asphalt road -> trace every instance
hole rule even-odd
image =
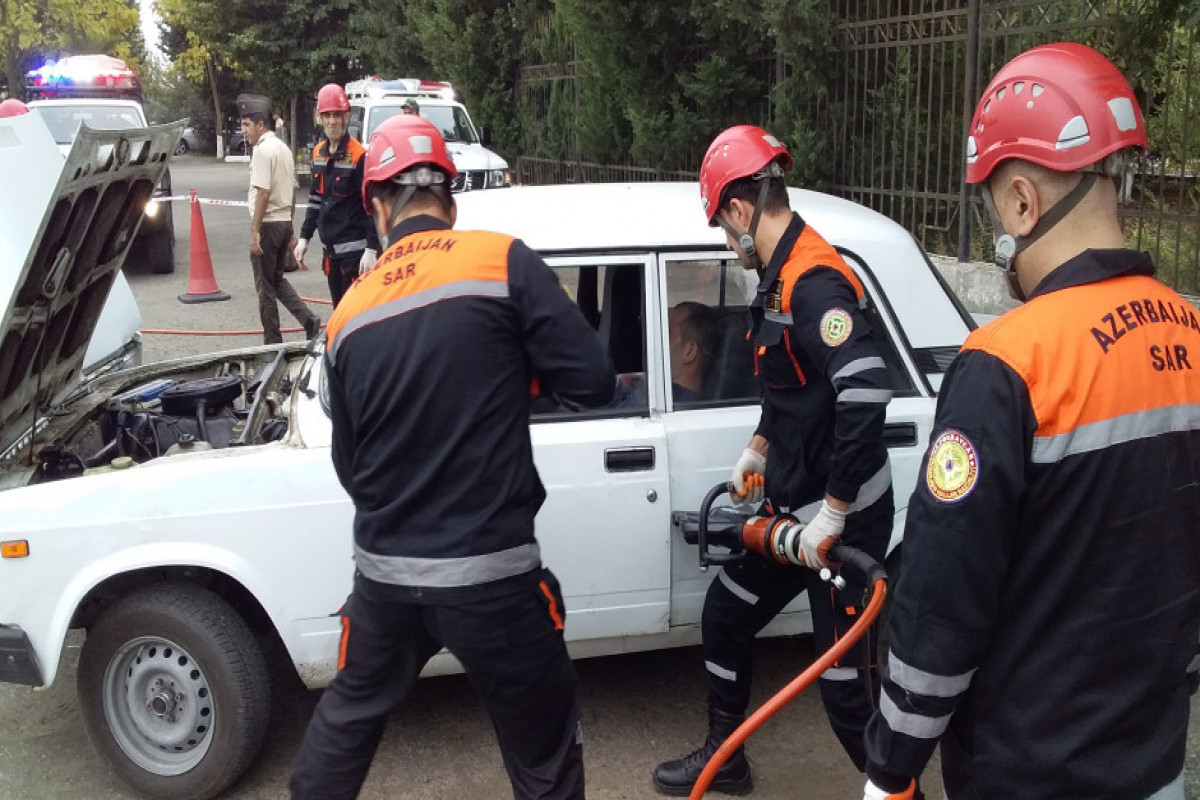
[[[648,775],[658,761],[683,754],[700,743],[704,727],[705,686],[701,655],[697,647],[579,661],[588,793],[593,800],[653,798]],[[422,680],[410,701],[393,714],[362,796],[366,800],[432,800],[436,798],[502,798],[511,796],[489,723],[464,676]],[[107,768],[88,743],[81,726],[74,683],[79,637],[74,635],[55,686],[39,691],[0,683],[0,800],[66,799],[130,800],[134,797]],[[176,203],[177,269],[175,275],[152,275],[131,264],[126,271],[142,311],[144,328],[154,330],[257,330],[259,322],[248,257],[248,211],[242,207],[201,207],[217,285],[232,296],[229,301],[186,305],[176,299],[188,287],[190,226],[188,203]],[[755,797],[765,800],[858,800],[863,783],[831,734],[814,688],[781,712],[751,739],[748,750],[755,772]],[[283,800],[291,764],[319,693],[306,691],[291,674],[275,674],[274,714],[264,750],[249,773],[226,796],[251,800]],[[193,186],[201,197],[245,200],[247,165],[215,163],[210,159],[190,155],[172,162],[174,190],[183,195]],[[814,659],[809,637],[760,642],[754,705],[763,702]],[[259,343],[261,334],[204,336],[146,333],[146,361]],[[313,255],[313,269],[288,275],[301,296],[327,299],[327,287]],[[1189,744],[1188,797],[1200,799],[1200,760],[1194,734]],[[923,781],[928,788],[939,785],[936,757]],[[312,304],[323,319],[329,319],[329,305]]]

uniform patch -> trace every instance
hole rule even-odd
[[[845,311],[839,308],[834,308],[825,313],[820,322],[820,333],[822,341],[828,346],[835,347],[845,342],[852,332],[852,317]]]
[[[976,450],[970,440],[959,431],[947,429],[932,444],[927,469],[927,488],[935,500],[945,503],[955,503],[969,495],[976,485],[978,474],[978,463]]]

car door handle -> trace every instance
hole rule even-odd
[[[653,470],[655,463],[655,449],[651,447],[629,447],[605,449],[605,468],[607,472],[619,472],[648,471]]]
[[[916,446],[917,442],[917,428],[914,422],[904,422],[885,424],[882,438],[886,447],[895,448]]]

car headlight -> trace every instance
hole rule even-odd
[[[489,170],[487,174],[487,188],[500,188],[509,186],[511,182],[508,170]]]

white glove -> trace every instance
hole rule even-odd
[[[730,493],[733,500],[739,503],[758,503],[762,501],[764,496],[763,483],[762,479],[765,474],[766,459],[762,454],[751,448],[746,447],[733,470],[730,480],[734,487],[734,491]],[[757,479],[747,480],[747,474],[757,475]]]
[[[298,263],[303,264],[308,245],[308,240],[300,237],[293,251],[293,255]]]
[[[815,517],[801,532],[801,550],[806,566],[815,570],[819,570],[827,566],[825,559],[829,550],[837,541],[844,529],[847,512],[835,510],[823,499],[820,509]]]
[[[915,788],[915,781],[911,781],[907,789],[902,792],[896,793],[889,793],[874,784],[868,779],[864,792],[864,800],[913,800]]]
[[[363,274],[367,272],[373,267],[377,257],[377,253],[374,249],[367,248],[364,251],[359,264],[359,275]]]

